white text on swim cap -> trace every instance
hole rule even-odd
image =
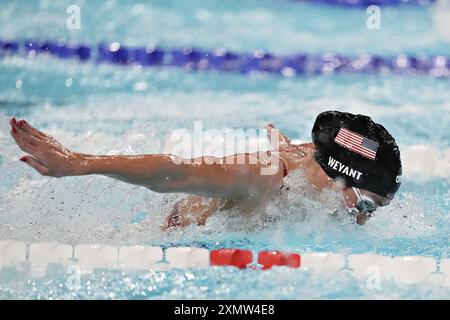
[[[353,178],[357,180],[359,180],[362,174],[362,173],[343,164],[336,160],[330,156],[329,157],[328,166],[334,170],[335,170]]]

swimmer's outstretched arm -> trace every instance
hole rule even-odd
[[[229,197],[242,200],[252,198],[256,200],[271,191],[278,190],[283,177],[282,169],[271,175],[261,175],[261,169],[265,166],[259,162],[252,164],[251,154],[236,155],[225,158],[204,157],[187,162],[183,159],[170,155],[161,154],[155,155],[121,156],[104,156],[90,155],[73,152],[67,149],[50,136],[36,129],[23,120],[17,121],[13,118],[10,122],[12,127],[11,134],[20,148],[30,155],[20,158],[43,175],[57,177],[97,174],[108,176],[129,183],[146,187],[157,192],[180,192],[209,197]],[[236,164],[239,157],[243,160],[243,164]]]

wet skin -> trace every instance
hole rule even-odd
[[[270,124],[266,126],[268,137],[277,152],[272,152],[270,156],[271,162],[261,161],[268,158],[266,153],[237,154],[225,157],[203,157],[195,159],[184,159],[168,154],[138,155],[117,155],[113,156],[91,155],[70,151],[51,136],[35,128],[23,120],[12,118],[10,122],[11,128],[11,135],[21,150],[28,154],[19,159],[45,176],[57,177],[91,175],[95,174],[107,176],[125,182],[146,187],[153,191],[163,193],[187,193],[188,197],[177,202],[172,209],[163,226],[163,230],[195,223],[202,226],[211,214],[219,210],[235,208],[244,213],[252,212],[265,205],[267,201],[278,194],[286,172],[302,169],[311,186],[318,190],[329,188],[343,191],[345,206],[350,207],[355,206],[356,198],[350,188],[336,184],[332,179],[328,177],[314,158],[314,147],[312,143],[297,145],[292,144],[289,139]],[[364,215],[356,215],[358,224],[363,224],[368,218]],[[276,167],[271,174],[261,174],[262,170],[271,167]]]

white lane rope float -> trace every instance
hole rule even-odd
[[[299,254],[294,252],[272,251],[259,251],[258,253],[248,250],[230,248],[211,250],[193,247],[170,247],[164,250],[157,246],[113,246],[97,244],[72,246],[67,244],[49,243],[35,243],[29,244],[17,241],[0,241],[0,274],[5,270],[13,268],[32,278],[38,278],[46,276],[49,266],[57,264],[63,267],[76,266],[82,274],[88,274],[98,269],[130,271],[204,268],[217,266],[224,267],[247,268],[265,270],[277,267],[297,268],[316,274],[321,274],[330,276],[342,270],[348,270],[356,279],[364,279],[376,272],[382,281],[392,281],[403,284],[426,284],[444,287],[450,287],[450,258],[443,258],[437,261],[434,257],[418,256],[383,256],[369,253],[345,255],[339,253],[317,252]]]

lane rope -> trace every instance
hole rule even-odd
[[[27,276],[36,278],[46,276],[48,267],[56,264],[66,268],[76,266],[82,274],[88,274],[100,269],[131,271],[182,269],[216,267],[233,267],[241,269],[251,269],[266,270],[281,266],[309,271],[313,274],[332,275],[340,271],[348,270],[355,278],[365,279],[371,276],[380,276],[380,280],[393,281],[404,284],[427,284],[445,287],[450,287],[450,258],[443,258],[437,261],[434,257],[416,256],[398,256],[394,257],[384,256],[369,253],[345,255],[338,253],[319,252],[303,253],[278,251],[274,250],[254,252],[250,250],[231,248],[226,248],[211,250],[193,247],[170,247],[166,249],[156,246],[136,246],[84,245],[71,246],[67,244],[49,243],[36,243],[28,244],[24,242],[0,240],[0,276],[3,271],[13,268]]]
[[[144,67],[158,67],[167,66],[178,67],[190,70],[203,70],[230,71],[245,74],[256,72],[270,73],[290,77],[301,75],[312,75],[346,73],[383,74],[396,74],[412,76],[417,75],[426,75],[437,78],[450,78],[450,58],[442,55],[420,55],[416,56],[401,54],[393,56],[387,56],[363,54],[356,56],[349,56],[335,53],[313,54],[302,53],[287,55],[276,55],[260,50],[248,53],[239,53],[222,48],[211,50],[189,47],[170,49],[165,49],[151,45],[143,47],[132,47],[116,42],[94,46],[83,44],[56,42],[48,40],[28,40],[22,41],[0,40],[0,58],[12,55],[21,55],[33,60],[38,55],[49,55],[61,59],[76,59],[82,62],[91,62],[99,64],[110,64],[124,66],[140,65]]]

